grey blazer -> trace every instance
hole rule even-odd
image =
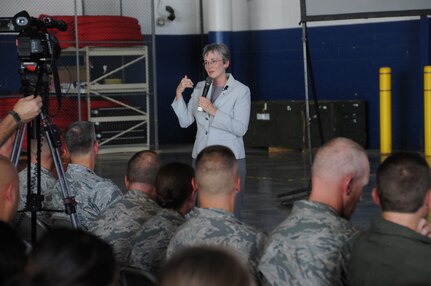
[[[229,147],[233,152],[238,160],[245,158],[245,153],[243,137],[248,128],[250,113],[251,97],[249,88],[235,79],[231,74],[228,74],[228,80],[222,92],[213,104],[217,110],[216,116],[210,116],[207,112],[197,111],[198,101],[202,93],[204,85],[204,81],[199,82],[195,87],[188,103],[186,104],[183,98],[179,99],[175,99],[171,105],[178,118],[181,127],[186,128],[196,121],[197,127],[197,132],[192,154],[192,156],[195,160],[200,151],[204,148],[211,145],[221,145]],[[212,85],[206,98],[210,99],[212,92]]]

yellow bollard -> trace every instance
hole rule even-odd
[[[425,146],[424,150],[425,156],[431,156],[431,66],[425,66],[424,69],[424,134]]]
[[[390,154],[392,151],[392,139],[391,116],[391,68],[387,67],[381,67],[379,73],[380,71],[380,150],[382,154]]]

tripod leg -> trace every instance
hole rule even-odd
[[[59,182],[62,192],[63,201],[65,206],[66,212],[70,217],[73,228],[79,228],[80,224],[79,219],[76,213],[76,202],[73,196],[71,196],[68,184],[65,175],[62,164],[60,151],[61,147],[61,141],[59,137],[59,132],[55,125],[51,124],[45,114],[42,112],[40,115],[44,129],[47,141],[49,145],[54,163],[57,173]]]
[[[15,166],[16,167],[18,166],[19,158],[22,150],[22,146],[24,138],[24,135],[26,131],[27,126],[27,122],[26,124],[24,124],[17,130],[13,145],[12,154],[11,152],[10,160]]]

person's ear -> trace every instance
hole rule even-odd
[[[231,61],[227,60],[223,62],[223,65],[226,71],[227,67],[228,69],[230,65],[230,62]]]
[[[198,189],[197,184],[195,177],[193,177],[191,181],[192,186],[193,188],[193,192],[197,192]]]
[[[235,183],[235,191],[238,192],[240,191],[241,183],[240,177],[238,176]]]
[[[381,206],[380,201],[380,200],[377,189],[375,186],[372,190],[372,198],[375,204],[379,206],[379,207]]]
[[[11,203],[15,203],[18,199],[19,201],[19,197],[18,193],[14,187],[12,183],[9,183],[6,189],[5,197],[8,202]]]
[[[343,196],[350,196],[350,195],[352,191],[353,178],[349,176],[342,181],[342,188]]]
[[[129,185],[130,183],[128,178],[127,175],[125,175],[124,180],[125,186],[127,190],[129,189]]]
[[[426,209],[430,209],[431,207],[431,190],[427,192],[425,200],[425,206],[428,208]]]
[[[98,154],[99,150],[99,144],[97,140],[96,140],[94,144],[94,148],[95,154]]]

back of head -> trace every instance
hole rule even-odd
[[[163,268],[161,273],[157,282],[157,286],[169,286],[173,285],[180,286],[217,286],[221,285],[226,286],[253,286],[255,283],[248,269],[240,260],[236,255],[227,249],[207,246],[187,248],[174,254]]]
[[[190,165],[178,162],[172,162],[160,168],[156,178],[156,190],[157,194],[156,201],[162,207],[177,210],[190,197],[193,191],[192,183],[192,179],[194,176],[194,169]]]
[[[71,155],[82,155],[87,154],[90,152],[96,141],[96,137],[94,125],[92,122],[84,121],[78,121],[71,124],[68,128],[65,133],[65,140],[66,146],[68,150]]]
[[[359,179],[363,178],[368,180],[369,168],[369,164],[366,152],[358,143],[346,138],[338,137],[329,141],[318,150],[315,157],[312,168],[312,176],[331,183],[335,183],[337,182],[347,175],[351,175],[354,178]]]
[[[150,150],[144,150],[136,153],[132,156],[128,163],[127,170],[127,178],[129,181],[129,183],[138,183],[147,184],[153,186],[155,185],[156,177],[160,167],[160,159],[159,155],[155,152]]]
[[[238,175],[237,165],[235,156],[231,150],[227,147],[219,145],[214,145],[205,148],[199,153],[196,160],[195,177],[199,193],[207,196],[230,195],[234,190]]]
[[[26,247],[24,243],[21,238],[17,235],[12,227],[8,224],[0,221],[0,285],[5,285],[6,281],[15,275],[21,275],[24,269],[26,261]]]
[[[49,147],[49,144],[47,140],[45,135],[41,134],[40,137],[40,142],[41,146],[40,151],[40,162],[42,166],[43,167],[50,170],[53,168],[53,161],[51,151]],[[37,151],[38,153],[37,139],[35,138],[31,140],[31,161],[34,163],[38,162],[37,161]]]
[[[377,192],[379,198],[382,211],[387,211],[403,213],[414,213],[423,205],[426,195],[430,191],[431,183],[430,172],[428,163],[420,154],[411,152],[399,152],[391,155],[379,166],[376,174]]]
[[[37,242],[29,256],[29,261],[25,273],[25,284],[37,286],[105,286],[112,285],[117,277],[116,273],[117,269],[115,258],[111,247],[105,242],[93,235],[82,230],[59,228],[49,231]]]
[[[50,157],[51,155],[50,149],[49,147],[49,143],[48,143],[45,135],[40,135],[41,151],[41,157]],[[35,158],[37,154],[37,140],[38,139],[35,138],[31,139],[31,153],[33,159],[33,155]]]

